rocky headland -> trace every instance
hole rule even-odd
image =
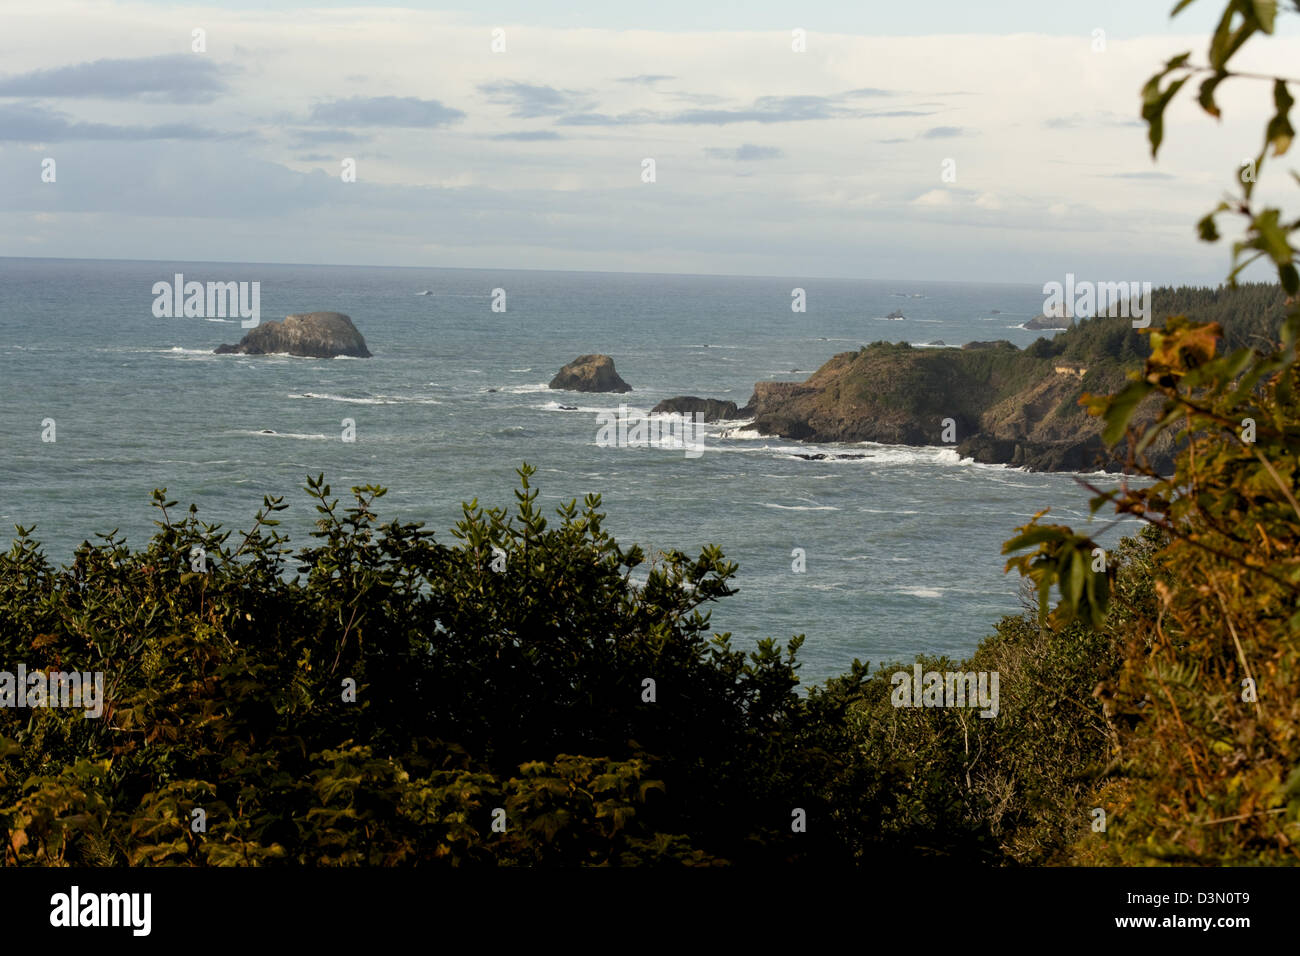
[[[1022,350],[1007,342],[971,342],[959,349],[930,349],[880,342],[834,356],[804,382],[758,382],[750,403],[758,433],[811,442],[872,442],[908,445],[950,445],[963,457],[1041,471],[1119,470],[1125,449],[1107,450],[1100,440],[1100,422],[1078,404],[1084,392],[1109,393],[1124,383],[1124,366],[1113,357],[1097,354],[1093,365],[1056,355],[1046,339],[1041,347]],[[1155,447],[1147,453],[1157,469],[1169,466],[1171,447]]]
[[[1106,315],[1069,322],[1064,330],[1021,349],[1009,341],[969,342],[959,348],[928,348],[879,342],[835,355],[803,382],[757,382],[748,405],[732,412],[735,403],[685,396],[663,401],[655,410],[714,413],[715,419],[753,418],[749,427],[763,435],[817,443],[859,442],[952,447],[964,458],[1040,471],[1117,471],[1125,467],[1126,442],[1108,450],[1101,439],[1102,422],[1078,403],[1084,394],[1111,395],[1124,386],[1131,371],[1140,370],[1150,348],[1146,338],[1128,318]],[[1185,314],[1195,321],[1219,323],[1224,333],[1221,352],[1275,341],[1287,305],[1280,287],[1261,284],[1233,289],[1155,289],[1153,329],[1169,315]],[[1171,472],[1175,447],[1166,434],[1145,451],[1148,463],[1161,473]],[[1134,426],[1152,422],[1161,406],[1154,395],[1136,409]]]

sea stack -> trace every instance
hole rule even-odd
[[[328,358],[343,356],[362,358],[372,357],[361,334],[347,315],[335,312],[314,312],[303,314],[291,314],[281,321],[268,321],[250,330],[237,345],[221,345],[215,350],[215,354],[286,354],[305,357]]]
[[[549,388],[585,392],[607,392],[624,393],[633,390],[616,372],[613,360],[610,356],[601,354],[589,354],[580,356],[563,367],[549,383]]]
[[[1041,314],[1024,322],[1024,329],[1029,330],[1065,330],[1071,328],[1075,322],[1071,316],[1049,316]]]

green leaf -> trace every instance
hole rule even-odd
[[[1267,209],[1254,219],[1252,224],[1259,235],[1259,242],[1253,245],[1263,251],[1279,266],[1291,262],[1294,252],[1289,245],[1286,232],[1279,223],[1280,209]]]
[[[1204,217],[1198,222],[1197,227],[1200,239],[1206,242],[1216,242],[1220,237],[1215,220],[1216,215],[1228,209],[1227,204],[1221,202],[1215,210]]]
[[[1065,536],[1062,528],[1049,526],[1035,526],[1024,533],[1005,542],[1001,553],[1006,554],[1051,541],[1060,540]]]
[[[1274,85],[1274,99],[1276,114],[1269,122],[1266,132],[1266,142],[1274,147],[1274,156],[1280,156],[1287,152],[1295,135],[1295,131],[1289,120],[1289,110],[1294,104],[1294,100],[1290,95],[1285,81],[1277,78]]]
[[[1106,424],[1102,434],[1103,440],[1109,445],[1114,445],[1124,436],[1129,422],[1137,407],[1154,389],[1153,385],[1144,381],[1134,381],[1127,384],[1109,400],[1104,416]]]
[[[1252,8],[1248,5],[1251,0],[1233,0],[1227,6],[1213,36],[1209,51],[1210,66],[1216,70],[1223,70],[1230,59],[1261,25]],[[1234,30],[1232,24],[1236,14],[1242,15],[1242,23]]]
[[[1199,88],[1198,102],[1205,111],[1216,118],[1221,117],[1221,112],[1213,100],[1215,89],[1229,75],[1223,71],[1219,71],[1204,81]]]
[[[1252,0],[1252,5],[1255,17],[1263,31],[1269,34],[1273,34],[1277,10],[1277,0]]]
[[[1294,264],[1288,263],[1279,268],[1279,275],[1281,283],[1284,289],[1288,294],[1293,296],[1300,292],[1300,274]]]
[[[1144,102],[1141,115],[1148,125],[1148,137],[1151,144],[1151,153],[1154,158],[1163,139],[1163,115],[1168,104],[1187,81],[1187,76],[1174,81],[1164,92],[1159,89],[1159,80],[1163,74],[1151,79],[1143,92]],[[1174,59],[1186,60],[1187,54]]]
[[[1083,554],[1077,549],[1070,552],[1068,572],[1061,580],[1062,595],[1069,611],[1077,608],[1083,595],[1086,572],[1086,566]]]

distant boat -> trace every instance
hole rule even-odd
[[[927,297],[923,294],[912,294],[911,293],[910,298],[924,298]]]
[[[424,290],[416,294],[419,296],[431,296],[432,292],[428,290]]]
[[[888,314],[885,318],[893,320],[902,320],[906,318],[901,311],[896,309]]]

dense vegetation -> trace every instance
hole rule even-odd
[[[1081,822],[1086,782],[1077,774],[1104,758],[1103,714],[1089,692],[1119,658],[1110,638],[1073,626],[1066,641],[1025,617],[1005,620],[967,666],[1003,674],[1001,714],[991,721],[962,710],[899,710],[890,705],[888,676],[861,667],[802,698],[795,693],[798,639],[743,654],[707,632],[706,602],[728,595],[733,567],[717,552],[661,555],[638,585],[630,573],[645,562],[638,548],[622,549],[602,530],[597,498],[563,508],[555,525],[538,514],[526,466],[513,514],[468,505],[450,546],[415,525],[376,522],[377,488],[359,488],[345,511],[318,479],[308,484],[321,512],[315,545],[292,554],[273,524],[279,500],[267,500],[250,533],[232,536],[157,496],[159,530],[146,549],[132,553],[112,538],[81,546],[69,568],[52,569],[26,533],[0,561],[0,655],[33,668],[105,672],[108,703],[100,720],[71,709],[0,710],[0,818],[10,863],[557,863],[859,861],[920,851],[975,860],[1041,861],[1058,857]],[[1132,568],[1145,568],[1150,547],[1134,543]],[[791,829],[796,807],[807,813],[807,833]],[[494,809],[504,808],[504,832],[492,831]],[[193,571],[196,549],[203,548],[207,571]],[[205,831],[193,830],[194,810],[204,810]],[[345,679],[356,681],[355,703],[346,701]]]
[[[1300,283],[1289,238],[1300,226],[1253,204],[1253,181],[1200,225],[1203,239],[1217,239],[1216,215],[1232,211],[1246,220],[1235,256],[1273,262],[1287,299],[1263,285],[1241,294],[1171,291],[1184,308],[1221,307],[1211,323],[1176,317],[1134,340],[1098,319],[1054,340],[1081,357],[1140,355],[1141,363],[1115,391],[1082,400],[1147,481],[1092,491],[1093,506],[1141,519],[1147,527],[1107,555],[1089,537],[1036,516],[1004,548],[1035,594],[963,663],[922,659],[923,669],[998,672],[1002,702],[993,720],[965,707],[895,707],[889,667],[854,669],[801,697],[796,691],[798,638],[742,652],[709,632],[708,603],[728,596],[733,568],[718,549],[647,556],[608,537],[595,496],[543,517],[525,465],[512,511],[467,506],[449,544],[415,524],[378,520],[379,487],[358,487],[345,507],[320,477],[307,483],[320,515],[314,544],[294,551],[275,526],[283,501],[267,498],[250,531],[232,535],[156,494],[158,533],[136,553],[112,536],[81,546],[68,567],[52,567],[26,528],[0,560],[0,663],[106,674],[106,704],[99,720],[72,709],[0,709],[0,830],[7,864],[575,864],[804,862],[861,864],[926,856],[998,864],[1090,863],[1297,864],[1300,856],[1300,394]],[[1143,91],[1153,150],[1161,144],[1163,111],[1192,73],[1204,73],[1199,102],[1210,113],[1232,56],[1255,32],[1271,33],[1276,5],[1231,3],[1201,68],[1178,56]],[[1287,85],[1280,80],[1256,171],[1291,144]],[[1168,431],[1183,442],[1171,475],[1150,470],[1146,452]],[[1159,406],[1152,422],[1134,416],[1143,402]]]

